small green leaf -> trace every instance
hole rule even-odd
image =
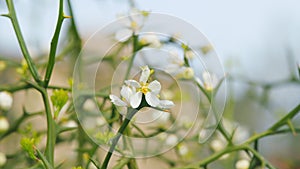
[[[54,90],[52,96],[51,95],[51,100],[53,104],[55,111],[54,115],[55,119],[57,117],[59,112],[66,103],[67,103],[68,99],[68,92],[64,90],[60,89],[58,90]]]
[[[33,138],[29,138],[23,137],[25,138],[22,138],[20,142],[22,149],[28,153],[29,157],[35,160],[36,159],[35,152],[34,143],[35,145],[35,139]]]

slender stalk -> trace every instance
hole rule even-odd
[[[8,8],[9,14],[3,16],[9,17],[11,21],[20,47],[23,55],[25,59],[31,74],[35,81],[39,83],[41,81],[37,70],[33,62],[28,50],[23,36],[20,28],[16,14],[14,5],[13,0],[6,0],[6,3]]]
[[[297,115],[300,110],[300,104],[294,108],[291,112],[286,115],[280,120],[273,125],[269,130],[276,130],[283,126],[283,125],[287,124],[288,120],[292,119],[295,115]]]
[[[43,89],[41,92],[43,99],[46,113],[47,123],[47,139],[46,144],[45,155],[47,159],[51,165],[52,166],[54,166],[54,151],[56,139],[56,130],[55,123],[53,119],[51,111],[49,98],[46,89]]]
[[[57,22],[56,27],[51,43],[50,51],[49,56],[48,65],[46,71],[44,82],[45,87],[47,87],[49,83],[53,70],[55,63],[55,59],[57,48],[59,37],[63,21],[65,18],[63,11],[63,0],[60,0],[59,5],[59,10]]]
[[[134,35],[132,36],[133,40],[133,51],[132,51],[133,53],[131,59],[130,57],[129,65],[128,65],[124,80],[123,81],[127,80],[129,77],[131,69],[133,65],[134,59],[136,55],[136,53],[138,50],[138,36],[136,35]]]
[[[130,109],[128,112],[124,121],[120,127],[117,134],[116,135],[112,140],[112,143],[109,150],[106,155],[105,159],[101,168],[102,169],[106,169],[111,158],[112,154],[113,153],[120,138],[124,132],[125,130],[132,118],[138,111],[137,109]]]

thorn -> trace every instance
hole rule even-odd
[[[67,15],[63,15],[64,18],[72,18],[72,17]]]
[[[10,15],[8,14],[1,14],[1,16],[5,17],[10,18]]]
[[[291,130],[293,135],[296,136],[297,134],[293,125],[290,119],[288,119],[287,122],[288,125]]]

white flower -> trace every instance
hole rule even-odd
[[[0,109],[7,111],[12,107],[13,99],[11,94],[7,92],[3,91],[5,92],[0,92]]]
[[[192,79],[194,76],[194,70],[190,67],[183,67],[183,70],[179,75],[180,78],[188,79]]]
[[[121,91],[121,95],[124,99],[124,101],[114,95],[110,95],[111,102],[118,106],[129,106],[129,105],[133,108],[138,108],[141,103],[143,95],[144,95],[146,100],[149,105],[153,107],[157,107],[165,109],[168,109],[175,105],[172,101],[166,100],[160,100],[158,97],[159,94],[161,89],[161,84],[157,80],[151,81],[153,82],[148,83],[149,75],[150,77],[151,72],[148,66],[144,66],[143,68],[142,66],[142,73],[138,82],[134,80],[126,80],[125,83],[127,85],[123,85]]]
[[[159,40],[158,36],[152,33],[153,34],[147,34],[142,36],[139,41],[142,45],[147,45],[147,44],[151,47],[155,48],[159,48],[161,45],[160,38]]]
[[[244,159],[237,161],[235,165],[236,169],[248,169],[250,165],[250,162],[247,160]]]
[[[9,128],[9,123],[7,119],[8,118],[2,117],[0,117],[0,133],[3,132],[7,131]]]
[[[172,134],[173,135],[168,136],[166,140],[166,145],[173,146],[177,144],[178,142],[178,137],[176,135]]]
[[[225,146],[225,142],[223,142],[223,141],[219,139],[214,139],[216,140],[213,140],[210,144],[211,149],[216,152],[220,151],[224,149],[226,145]]]
[[[181,144],[178,146],[178,150],[179,154],[183,156],[188,154],[189,150],[187,146],[183,144]]]
[[[62,125],[65,127],[71,128],[75,128],[79,126],[77,124],[74,120],[70,120],[66,122]]]
[[[7,160],[6,155],[4,153],[0,152],[0,167],[4,166],[6,164]]]
[[[189,50],[185,52],[185,57],[188,59],[193,59],[195,57],[195,53],[191,50]]]
[[[176,50],[171,50],[167,53],[169,53],[170,58],[168,59],[171,64],[168,64],[168,65],[165,70],[168,73],[175,75],[179,73],[179,69],[184,65],[184,60],[179,57],[179,52]]]
[[[196,78],[196,82],[198,83],[206,89],[206,90],[211,91],[216,88],[219,82],[218,77],[217,79],[216,75],[212,74],[207,71],[204,71],[202,75],[203,81],[203,82],[198,78]]]
[[[120,99],[120,98],[116,96],[111,94],[109,97],[110,97],[112,103],[116,105],[117,106],[128,106],[126,107],[130,106],[130,99],[132,96],[134,92],[132,87],[127,86],[123,85],[121,89],[121,95],[123,99],[124,97],[124,101]]]
[[[97,106],[94,100],[90,99],[88,99],[84,102],[83,106],[83,110],[90,112],[94,112],[93,111],[97,110]]]
[[[106,124],[106,119],[105,121],[104,117],[97,117],[96,119],[96,123],[98,126],[102,126]]]
[[[156,120],[156,122],[160,124],[164,124],[167,123],[170,118],[170,113],[166,113],[161,111],[154,111],[152,115],[152,118]]]

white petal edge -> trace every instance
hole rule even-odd
[[[168,100],[160,100],[159,106],[158,107],[165,109],[169,109],[175,105],[172,101]]]
[[[117,106],[127,106],[127,104],[118,97],[114,95],[109,95],[110,98],[112,103],[116,105]]]
[[[130,99],[130,104],[132,108],[136,108],[140,105],[142,98],[142,93],[140,92],[136,92],[138,93],[133,94]]]
[[[122,97],[124,97],[128,103],[130,102],[130,98],[133,94],[133,92],[131,88],[127,86],[122,86],[122,88],[120,92]]]
[[[158,95],[152,92],[148,92],[145,96],[146,100],[149,105],[153,107],[157,107],[159,105],[160,101],[157,96]]]
[[[125,83],[126,84],[129,86],[131,86],[137,88],[141,87],[139,83],[137,81],[133,80],[126,80]]]
[[[152,92],[156,94],[156,95],[159,94],[160,90],[161,90],[161,86],[160,81],[159,83],[156,79],[155,81],[152,81],[148,86],[148,87],[151,91]]]
[[[140,68],[142,69],[142,71],[139,81],[145,83],[146,83],[150,75],[150,70],[148,66],[144,66]]]

